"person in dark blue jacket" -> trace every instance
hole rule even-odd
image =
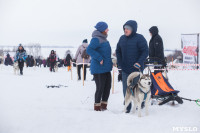
[[[108,31],[108,25],[104,22],[98,22],[95,27],[96,29],[98,29],[93,32],[91,41],[88,47],[86,52],[91,56],[91,64],[90,68],[91,72],[94,76],[95,81],[96,85],[95,99],[94,110],[97,111],[102,111],[107,109],[107,102],[110,94],[111,84],[111,74],[112,66],[111,53],[111,49],[110,44],[107,39]]]
[[[139,71],[139,70],[142,72],[144,68],[144,62],[148,55],[148,47],[146,39],[140,34],[136,33],[137,31],[137,22],[133,20],[130,20],[126,22],[123,27],[124,33],[125,34],[121,36],[117,45],[116,51],[118,66],[119,69],[122,69],[122,75],[123,93],[125,97],[127,86],[127,78],[132,72]],[[127,108],[127,113],[129,113],[131,109],[131,103]],[[139,79],[136,79],[136,83],[137,81]]]

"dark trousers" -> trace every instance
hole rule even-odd
[[[24,61],[22,60],[18,60],[18,65],[20,70],[20,74],[23,74]]]
[[[55,68],[54,70],[55,64],[57,62],[51,62],[50,65],[50,71],[53,72],[51,71],[55,72]]]
[[[77,66],[78,72],[78,78],[80,81],[81,77],[81,68],[83,68],[83,65],[79,65]],[[86,76],[87,70],[86,72],[87,68],[87,65],[84,65],[84,80],[86,80]]]
[[[130,74],[128,74],[124,72],[122,72],[122,78],[123,92],[125,98],[127,87],[127,79],[129,75]],[[131,102],[127,108],[127,111],[130,112],[132,106]]]
[[[105,73],[99,74],[94,74],[94,77],[96,85],[95,99],[95,103],[100,103],[102,101],[107,102],[110,94],[111,84],[111,73],[109,72]]]

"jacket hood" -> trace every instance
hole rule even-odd
[[[108,42],[107,41],[107,35],[102,34],[100,31],[96,30],[92,33],[92,38],[98,38],[100,43]]]
[[[152,35],[153,36],[158,35],[159,30],[158,29],[156,26],[152,26],[149,30]]]
[[[123,30],[125,30],[124,26],[125,28],[125,24],[126,25],[130,26],[132,29],[133,30],[131,35],[132,35],[136,34],[137,30],[137,22],[133,20],[130,20],[126,22],[123,26]]]

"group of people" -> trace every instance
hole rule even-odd
[[[68,71],[71,70],[72,62],[76,62],[75,63],[77,67],[78,76],[78,80],[81,80],[81,71],[80,73],[81,68],[84,68],[84,73],[83,77],[86,81],[86,72],[89,62],[90,64],[90,70],[92,75],[93,75],[96,86],[95,98],[94,105],[94,111],[102,111],[107,110],[107,106],[110,93],[112,78],[111,73],[113,65],[111,57],[112,52],[110,44],[107,39],[109,30],[107,22],[100,22],[97,23],[95,27],[96,29],[92,34],[92,38],[89,45],[87,39],[83,40],[82,45],[80,45],[73,60],[69,52],[64,60],[64,64],[68,67]],[[144,62],[148,56],[153,57],[159,58],[160,60],[164,60],[164,50],[163,43],[162,39],[158,33],[158,28],[155,26],[151,27],[149,30],[151,36],[151,40],[149,42],[149,48],[146,40],[143,35],[137,33],[137,22],[133,20],[128,20],[123,26],[124,35],[121,36],[116,46],[116,50],[115,51],[117,59],[117,66],[122,76],[121,81],[122,79],[122,85],[124,97],[126,95],[127,83],[127,79],[130,74],[137,71],[143,72],[144,68]],[[23,69],[24,63],[27,57],[26,52],[21,44],[16,52],[15,61],[18,61],[19,66],[20,70],[20,74],[23,74]],[[51,72],[55,72],[54,68],[56,64],[57,57],[56,53],[53,49],[49,56],[48,60]],[[130,104],[127,108],[127,113],[129,113],[132,105]]]
[[[143,35],[137,33],[137,22],[133,20],[128,20],[123,26],[124,34],[120,37],[116,47],[116,51],[117,63],[118,69],[121,69],[122,73],[122,85],[124,97],[126,95],[127,83],[127,79],[129,75],[133,72],[138,71],[143,72],[144,68],[144,62],[148,56],[151,57],[157,57],[164,61],[164,50],[163,43],[162,39],[158,33],[158,28],[155,26],[151,27],[149,30],[151,37],[149,44],[149,48],[146,40]],[[111,87],[111,71],[113,66],[111,56],[111,49],[109,41],[107,40],[109,28],[108,30],[108,24],[104,22],[98,22],[95,27],[96,29],[92,34],[92,38],[90,43],[87,49],[87,53],[91,56],[91,67],[90,65],[91,74],[93,74],[96,85],[94,108],[95,111],[102,111],[107,110],[107,105]],[[129,113],[131,109],[131,103],[127,108],[127,113]]]
[[[29,55],[28,55],[26,59],[26,63],[27,67],[31,67],[35,66],[36,62],[33,56]]]
[[[45,67],[49,67],[51,72],[55,72],[55,66],[58,61],[59,63],[58,67],[60,67],[64,66],[68,67],[68,71],[71,70],[71,64],[72,58],[69,52],[64,60],[58,58],[55,51],[53,49],[51,52],[48,58],[43,60],[39,57],[35,59],[34,58],[33,56],[29,55],[27,55],[26,51],[22,45],[23,44],[19,44],[19,46],[14,57],[14,62],[17,62],[20,70],[20,74],[23,75],[23,70],[24,64],[25,62],[27,67],[31,67],[36,66],[41,67],[42,64]],[[12,59],[8,53],[7,56],[5,59],[5,65],[13,65],[13,63]]]

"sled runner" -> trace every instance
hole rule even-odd
[[[158,58],[148,58],[145,62],[145,66],[148,67],[148,72],[151,78],[152,83],[151,90],[152,99],[156,99],[156,100],[160,101],[159,105],[162,105],[167,103],[171,101],[176,101],[180,104],[184,103],[183,102],[183,101],[178,95],[179,91],[174,89],[166,78],[167,77],[164,77],[162,73],[165,71],[167,71],[166,68],[165,61],[162,61]],[[154,72],[152,72],[150,67],[152,67],[154,68]]]

